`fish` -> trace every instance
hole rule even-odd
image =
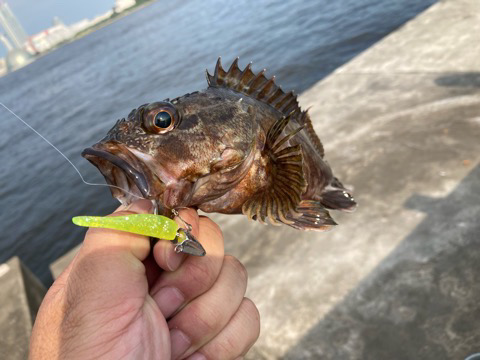
[[[302,110],[293,91],[285,92],[275,83],[275,77],[267,78],[264,71],[253,73],[251,62],[241,71],[237,57],[226,71],[219,57],[212,75],[206,70],[208,88],[175,98],[144,104],[131,111],[127,117],[117,121],[102,140],[82,152],[82,156],[97,167],[109,185],[113,196],[126,206],[138,197],[152,200],[159,215],[172,216],[172,210],[191,207],[207,213],[244,214],[250,219],[266,224],[285,225],[302,230],[325,231],[336,225],[328,210],[353,211],[357,205],[351,192],[334,175],[326,159],[323,146],[313,127],[308,111]]]

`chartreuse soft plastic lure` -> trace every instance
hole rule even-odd
[[[75,225],[89,227],[106,228],[143,235],[155,238],[167,240],[171,240],[177,245],[174,250],[192,255],[201,256],[205,255],[205,251],[202,246],[188,230],[180,228],[175,221],[165,216],[150,214],[132,214],[130,215],[105,217],[95,216],[81,216],[73,217],[72,221]]]
[[[113,229],[162,239],[169,240],[174,240],[177,235],[177,231],[179,227],[177,223],[173,220],[164,216],[151,214],[129,214],[131,215],[103,217],[97,216],[78,216],[73,218],[72,220],[75,225],[87,227],[95,227]]]

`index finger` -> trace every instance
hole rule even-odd
[[[175,246],[169,241],[159,241],[154,245],[153,254],[155,259],[159,267],[167,271],[175,271],[185,259],[186,255],[184,254],[175,252]],[[192,234],[198,239],[199,232],[198,228],[199,226],[199,217],[197,213],[194,209],[189,208],[187,209],[183,209],[179,211],[179,216],[176,216],[174,220],[176,221],[180,228],[186,228],[189,224],[192,228]]]

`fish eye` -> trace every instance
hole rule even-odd
[[[179,120],[179,116],[177,111],[175,107],[171,104],[167,102],[159,102],[148,105],[143,116],[143,126],[149,131],[153,133],[159,134],[163,134],[168,132],[174,129],[178,124]]]
[[[154,126],[161,129],[168,129],[172,123],[172,118],[171,114],[167,111],[166,110],[162,110],[155,115],[154,122]]]

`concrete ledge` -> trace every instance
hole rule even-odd
[[[40,282],[21,262],[17,257],[13,257],[8,261],[0,265],[0,305],[1,309],[0,314],[0,358],[12,360],[17,359],[26,359],[28,355],[29,340],[33,323],[40,304],[46,292],[45,288]]]

